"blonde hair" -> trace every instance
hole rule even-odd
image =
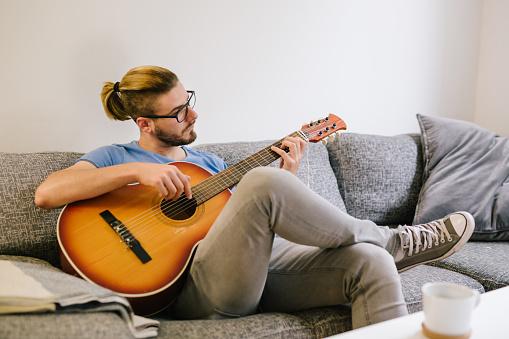
[[[172,89],[178,84],[179,80],[177,76],[172,72],[164,68],[155,66],[140,66],[132,69],[128,71],[119,83],[105,82],[101,94],[102,103],[106,114],[110,119],[123,121],[131,119],[135,121],[138,117],[146,115],[152,115],[154,112],[154,100],[160,95]]]

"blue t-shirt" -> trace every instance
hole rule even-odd
[[[176,161],[160,154],[143,149],[136,140],[126,144],[115,144],[101,147],[86,154],[74,162],[83,161],[87,161],[99,168],[111,166],[120,164],[136,162],[143,162],[167,164]],[[183,150],[185,151],[187,156],[182,161],[189,162],[200,166],[206,169],[212,174],[218,173],[227,167],[226,163],[219,157],[209,152],[199,151],[183,146]]]

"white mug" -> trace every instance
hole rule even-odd
[[[478,305],[480,300],[480,296],[479,292],[464,286],[451,283],[439,282],[435,283],[427,283],[422,288],[423,302],[423,306],[425,318],[423,325],[424,334],[431,337],[435,334],[445,336],[468,336],[471,330],[470,324],[473,311]]]

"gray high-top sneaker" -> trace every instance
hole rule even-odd
[[[399,226],[397,230],[400,238],[400,245],[395,257],[395,261],[398,271],[402,272],[419,265],[446,258],[461,249],[467,242],[473,233],[475,224],[473,216],[467,212],[457,212],[449,215],[442,219],[436,220],[425,224],[412,226]]]

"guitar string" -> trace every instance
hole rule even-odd
[[[137,237],[143,236],[146,232],[150,232],[153,228],[151,226],[155,223],[160,224],[158,219],[152,212],[159,210],[160,203],[136,216],[122,223],[126,226],[125,231],[121,232],[119,236],[126,236],[130,233],[134,236],[132,232],[136,232],[140,227],[143,227],[143,232],[137,232]],[[174,202],[170,202],[167,207],[161,207],[162,215],[170,218],[177,215],[190,208],[194,205],[198,206],[202,203],[208,200],[214,196],[221,193],[224,189],[219,190],[216,194],[209,196],[210,186],[212,186],[212,192],[218,188],[211,179],[212,182],[207,186],[202,187],[198,192],[198,196],[200,196],[199,192],[206,192],[205,197],[209,197],[202,202],[195,204],[194,200],[183,197]],[[276,160],[280,156],[268,147],[238,163],[240,166],[248,165],[248,170],[256,167],[263,166],[257,161],[256,157],[260,157],[267,164]],[[223,185],[233,186],[247,172],[245,166],[243,170],[244,173],[240,172],[241,176],[235,176],[234,183],[229,177],[224,178],[226,174],[232,173],[220,173],[216,181],[222,181]],[[257,166],[249,165],[248,161],[249,159],[257,163]],[[319,134],[319,132],[311,132],[308,136],[313,137]],[[262,153],[270,151],[269,154],[264,157]],[[234,165],[228,169],[237,170]],[[196,193],[193,193],[194,199],[196,202]],[[283,140],[282,139],[274,144],[275,146]],[[298,132],[294,132],[290,136],[297,134],[298,137]],[[199,183],[193,186],[193,188],[201,184]],[[143,214],[151,214],[147,217]],[[152,218],[152,222],[148,220]],[[312,128],[308,128],[310,131]]]
[[[139,237],[143,236],[145,232],[150,232],[153,228],[151,227],[154,222],[159,225],[157,217],[156,217],[150,212],[159,209],[159,203],[157,205],[135,217],[122,223],[126,226],[125,231],[120,233],[120,236],[129,236],[129,231],[134,238],[134,233],[139,227],[143,227],[143,235],[140,231],[137,236]],[[180,200],[168,203],[169,207],[161,207],[161,211],[164,216],[171,218],[188,209],[194,205],[201,205],[200,201],[196,204],[193,200],[186,199]],[[268,158],[261,155],[269,149],[265,149],[246,160],[254,160],[258,166],[262,166],[256,159],[256,156],[261,157],[265,164],[272,162],[280,156],[271,150]],[[243,168],[243,173],[239,176],[237,176],[233,182],[227,178],[229,181],[225,183],[223,177],[228,173],[224,173],[218,178],[224,182],[222,187],[226,187],[224,185],[232,186],[247,172],[245,168]],[[204,202],[225,190],[221,189],[209,197],[206,193],[205,197],[208,197]],[[240,165],[248,164],[248,161],[241,161]],[[135,222],[137,218],[139,220],[131,226],[131,222]],[[144,217],[143,214],[147,214],[151,214],[147,217]],[[275,146],[283,140],[283,139],[274,144]],[[248,170],[257,166],[252,167],[252,166],[248,166]],[[205,189],[200,192],[207,191],[207,185]],[[235,166],[230,168],[236,170]],[[148,220],[152,218],[151,222]],[[293,133],[298,135],[297,132]],[[130,227],[127,227],[128,224]],[[195,199],[196,201],[196,194]]]
[[[165,206],[162,206],[161,211],[166,217],[172,219],[180,213],[191,208],[195,208],[216,195],[220,194],[227,188],[232,186],[242,178],[243,174],[247,172],[248,169],[261,166],[261,164],[255,159],[252,160],[257,165],[244,166],[248,164],[244,162],[243,167],[249,167],[241,169],[243,170],[233,169],[239,173],[237,175],[230,172],[231,176],[235,176],[235,180],[228,178],[220,178],[216,183],[212,182],[212,188],[210,188],[211,185],[206,186],[201,190],[194,194],[194,201],[188,199],[184,196],[175,202],[171,201]],[[148,220],[140,220],[145,228],[145,232],[150,232]],[[270,156],[270,162],[278,158]],[[134,228],[138,228],[137,225],[133,225]],[[153,222],[158,222],[154,218]],[[140,237],[142,234],[140,231]]]
[[[263,166],[275,160],[280,156],[270,150],[269,155],[264,157],[262,154],[268,151],[269,147],[238,163],[241,165],[248,164],[248,169],[244,168],[240,175],[237,175],[233,181],[227,178],[229,182],[224,182],[222,187],[229,186],[233,186],[234,182],[238,182],[247,171],[255,167]],[[161,207],[161,212],[167,217],[171,218],[188,209],[192,207],[201,205],[200,201],[196,204],[191,200],[188,199],[184,197],[174,202],[170,201],[167,205],[167,207]],[[147,218],[140,220],[129,227],[129,230],[134,231],[138,228],[137,224],[141,222],[145,231],[143,234],[151,231],[150,224],[148,223]],[[204,201],[208,200],[214,196],[221,193],[225,189],[219,189],[217,193],[209,197],[206,193]],[[249,165],[247,159],[257,163],[257,166]],[[125,225],[135,221],[136,217],[123,223]],[[158,219],[151,214],[153,222],[157,223]],[[256,157],[260,157],[263,161],[263,165],[259,163]],[[150,209],[153,210],[159,210],[159,204]],[[238,171],[235,165],[229,168]],[[205,188],[197,192],[207,191],[206,185]],[[319,133],[310,133],[310,137]],[[196,198],[198,197],[194,193],[195,200],[201,200]],[[235,176],[231,172],[228,177]],[[137,236],[142,236],[141,231]],[[228,173],[223,173],[222,177],[223,177]],[[220,180],[224,181],[225,180],[220,177]],[[293,133],[298,135],[298,132]],[[143,212],[139,217],[142,217]],[[284,139],[282,139],[278,143],[279,143]],[[150,213],[150,210],[146,211]],[[277,143],[272,145],[277,145]]]
[[[240,180],[247,171],[253,168],[262,166],[259,161],[262,161],[264,165],[272,162],[280,156],[269,148],[270,146],[227,169],[226,172],[219,173],[215,181],[208,178],[193,186],[197,193],[193,193],[194,201],[198,200],[196,204],[192,199],[188,199],[184,196],[175,202],[169,201],[166,207],[161,207],[162,214],[170,218],[196,205],[197,206],[225,190],[226,189],[218,189],[218,186],[223,187],[230,187]],[[151,212],[160,210],[158,204],[138,216],[124,222],[130,225],[129,230],[134,231],[138,228],[137,224],[144,223],[141,225],[146,231],[150,231],[147,221],[143,214],[149,213],[153,218],[153,222],[158,222],[157,218]],[[272,145],[277,145],[280,141]],[[238,174],[232,173],[234,170]],[[203,194],[205,199],[201,198]],[[139,236],[143,235],[140,232]],[[207,180],[211,183],[205,182]],[[201,185],[202,187],[196,187]]]
[[[219,181],[223,181],[221,187],[230,187],[237,183],[247,171],[253,168],[266,165],[276,160],[280,156],[270,149],[270,145],[268,147],[229,168],[230,169],[229,173],[223,173],[218,177]],[[193,194],[195,200],[199,200],[196,205],[193,201],[186,198],[185,196],[174,202],[169,202],[166,207],[161,208],[162,213],[170,218],[195,205],[197,206],[201,204],[200,200],[201,197],[194,193]],[[198,193],[206,191],[204,202],[225,190],[221,188],[222,189],[217,190],[217,185],[213,185],[212,192],[216,191],[216,193],[211,196],[207,186],[205,186],[198,191]],[[147,226],[146,220],[142,220],[144,228]],[[276,146],[281,143],[282,139],[272,145]],[[127,221],[123,224],[133,222],[135,218]],[[159,205],[155,205],[152,209],[159,209]],[[231,171],[236,171],[241,175],[236,175]],[[257,156],[263,162],[261,165],[257,158]],[[237,168],[237,167],[243,167],[241,172]],[[252,163],[256,163],[256,165],[249,164],[249,160]],[[129,229],[136,229],[135,225]],[[263,152],[268,153],[268,155],[264,156]],[[293,135],[299,135],[296,131]],[[235,177],[232,181],[231,177]]]
[[[216,181],[222,181],[222,184],[232,186],[246,173],[246,164],[248,170],[252,168],[262,166],[255,157],[260,157],[263,162],[278,160],[278,154],[271,150],[270,146],[264,149],[238,163],[243,171],[239,172],[235,166],[230,167],[228,172],[237,171],[241,175],[230,173],[219,173]],[[125,236],[130,233],[136,237],[133,232],[137,233],[137,237],[143,236],[146,232],[150,232],[153,228],[151,226],[159,221],[151,212],[159,210],[159,203],[151,208],[126,221],[122,222],[126,227],[124,231],[119,233],[120,236]],[[162,207],[163,216],[169,217],[177,215],[188,209],[194,205],[198,206],[203,202],[195,204],[193,199],[188,199],[184,197],[181,201],[170,202],[167,207]],[[221,190],[208,198],[210,192],[218,188],[213,179],[209,184],[207,180],[212,177],[210,177],[192,187],[197,189],[197,193],[193,193],[194,200],[198,200],[201,196],[200,192],[205,192],[205,197],[208,197],[204,202],[225,190]],[[319,134],[319,130],[314,132],[308,132],[311,138]],[[233,175],[235,183],[224,176],[227,174]],[[253,166],[246,160],[250,160],[256,162],[257,166]],[[136,231],[142,226],[144,230],[143,234]],[[316,128],[317,127],[312,127],[302,130],[306,132]],[[205,187],[196,187],[201,185],[206,180]],[[299,136],[297,131],[289,135],[292,136],[296,134]],[[273,144],[275,146],[283,140],[283,139]],[[262,154],[270,150],[268,154]],[[149,221],[151,215],[153,221]],[[323,127],[320,124],[318,128]],[[146,216],[148,213],[150,216]]]

